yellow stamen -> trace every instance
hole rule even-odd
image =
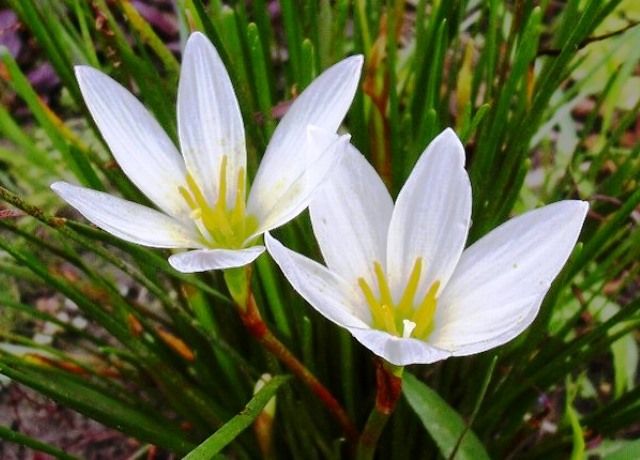
[[[231,213],[230,219],[233,227],[235,227],[239,224],[244,220],[245,210],[245,175],[244,168],[240,168],[238,172],[237,187],[235,198],[234,208]]]
[[[208,204],[202,192],[191,174],[187,174],[186,179],[188,187],[192,197],[192,201],[200,208],[209,208]]]
[[[179,189],[178,190],[181,195],[186,202],[190,209],[194,210],[198,207],[197,205],[190,194],[185,187],[181,186],[177,188]]]
[[[413,332],[414,337],[425,337],[431,330],[436,309],[436,296],[441,282],[437,281],[432,284],[419,307],[415,311],[412,320],[416,325],[416,327]]]
[[[227,200],[229,196],[228,183],[228,158],[225,154],[221,159],[218,184],[217,197],[214,204],[208,203],[204,194],[192,176],[188,174],[186,178],[186,187],[182,186],[178,187],[178,191],[192,211],[191,215],[206,244],[215,247],[230,248],[234,249],[244,247],[246,241],[259,226],[256,217],[246,214],[246,177],[244,168],[240,168],[238,172],[234,201],[232,207],[228,207]]]
[[[381,298],[381,303],[388,305],[393,305],[393,301],[385,273],[384,274],[381,264],[378,262],[374,262],[374,270],[376,277]]]
[[[407,338],[412,337],[424,339],[431,333],[434,323],[434,319],[437,303],[437,296],[440,282],[436,281],[432,284],[419,305],[414,310],[414,303],[422,272],[422,258],[417,258],[411,272],[404,291],[398,304],[393,303],[391,291],[387,279],[379,262],[374,262],[374,272],[379,292],[378,297],[363,277],[358,279],[358,284],[369,307],[372,319],[372,327],[386,331],[396,336]]]
[[[391,307],[386,304],[381,305],[381,309],[383,316],[384,326],[387,331],[392,334],[397,336],[398,334],[397,328],[395,322],[394,313]]]
[[[412,270],[404,292],[397,306],[397,313],[402,318],[408,318],[412,311],[415,294],[419,284],[422,267],[422,259],[420,256],[416,261]]]
[[[217,209],[224,212],[226,209],[227,182],[227,157],[225,154],[222,158],[219,175],[218,193],[219,193],[215,207]]]
[[[374,325],[378,327],[383,327],[384,325],[383,313],[381,309],[381,306],[375,297],[374,293],[366,282],[363,278],[358,278],[358,282],[359,286],[363,292],[366,300],[369,305]]]

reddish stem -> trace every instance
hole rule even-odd
[[[376,409],[386,415],[390,415],[394,410],[402,390],[402,378],[389,371],[382,362],[378,360],[376,363],[376,382],[377,386],[376,401]]]
[[[357,460],[372,460],[374,456],[378,441],[387,422],[390,416],[395,409],[398,400],[401,394],[402,385],[401,368],[395,368],[396,372],[392,371],[392,366],[380,360],[376,361],[376,384],[377,388],[375,405],[369,417],[359,440],[357,455]]]
[[[345,410],[332,394],[291,352],[279,339],[275,337],[261,317],[253,295],[249,294],[245,310],[239,309],[242,321],[249,332],[255,338],[300,380],[307,385],[312,392],[317,396],[327,409],[339,423],[347,438],[351,441],[356,441],[359,435],[358,431]]]

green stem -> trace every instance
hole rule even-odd
[[[369,460],[373,459],[379,439],[388,420],[395,408],[401,392],[403,367],[398,367],[383,361],[378,361],[376,368],[376,380],[377,388],[375,405],[371,412],[364,429],[359,439],[356,460]]]
[[[358,430],[343,407],[328,389],[318,379],[271,331],[262,318],[249,284],[252,269],[247,268],[234,269],[225,271],[225,278],[243,323],[248,332],[267,350],[272,354],[314,393],[339,424],[348,440],[355,442],[358,438]],[[243,281],[246,287],[242,288]]]

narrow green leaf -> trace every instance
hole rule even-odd
[[[0,46],[0,58],[11,78],[11,85],[14,91],[23,99],[38,122],[44,130],[54,146],[61,154],[65,162],[79,180],[85,185],[95,189],[102,190],[102,184],[90,164],[88,159],[85,155],[91,152],[83,152],[79,153],[78,149],[71,150],[73,146],[70,137],[71,130],[47,107],[32,87],[27,77],[21,70],[13,57],[6,48]]]
[[[258,26],[254,23],[250,23],[247,28],[247,39],[249,46],[249,50],[251,57],[253,79],[256,89],[258,107],[263,120],[267,137],[270,137],[275,128],[275,123],[273,119],[271,111],[273,103],[269,81],[268,65],[265,59],[264,51],[260,33]]]
[[[282,384],[286,382],[289,378],[288,376],[276,376],[269,381],[249,402],[243,411],[231,419],[217,431],[196,448],[183,458],[183,460],[210,460],[239,435],[251,424],[260,413],[266,404],[270,401]]]
[[[280,5],[282,12],[282,17],[289,55],[289,61],[292,73],[292,83],[296,83],[300,84],[303,80],[302,43],[302,34],[300,30],[300,17],[295,3],[290,0],[281,0]]]
[[[16,360],[13,364],[8,364],[6,357],[0,364],[0,372],[15,380],[32,388],[101,422],[147,441],[180,453],[188,451],[193,446],[179,430],[166,420],[157,418],[140,411],[136,408],[107,394],[103,389],[99,389],[72,376],[46,368],[39,369],[34,366],[20,366]]]
[[[577,384],[572,382],[571,378],[568,375],[565,380],[566,384],[565,418],[571,429],[572,435],[572,443],[573,445],[570,460],[580,460],[584,458],[585,448],[584,434],[582,429],[577,411],[573,408],[573,402],[576,396],[577,390]]]
[[[466,424],[460,415],[452,408],[435,392],[410,373],[406,372],[403,379],[403,392],[407,401],[416,413],[439,448],[441,453],[445,457],[449,457],[462,433],[466,430]],[[456,458],[460,460],[481,460],[490,458],[482,444],[473,432],[469,430],[460,443]]]
[[[622,447],[614,452],[603,457],[603,460],[628,460],[636,458],[640,458],[640,440],[636,440],[627,443]]]
[[[61,460],[77,460],[78,457],[69,454],[49,444],[42,442],[4,426],[0,426],[0,439],[19,444],[24,446],[50,455]]]
[[[179,65],[177,60],[169,49],[158,36],[150,25],[138,11],[134,5],[128,0],[119,0],[118,5],[131,26],[136,31],[139,36],[156,54],[162,62],[164,67],[170,74],[169,81],[176,81],[179,73]]]

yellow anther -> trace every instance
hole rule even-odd
[[[435,315],[437,300],[436,298],[440,283],[438,280],[432,284],[419,307],[415,311],[412,320],[416,325],[412,336],[420,338],[425,337],[430,331],[433,325],[433,319]]]
[[[412,270],[404,292],[397,306],[397,313],[402,318],[408,318],[413,309],[414,300],[415,294],[419,284],[422,267],[422,257],[417,258]]]

